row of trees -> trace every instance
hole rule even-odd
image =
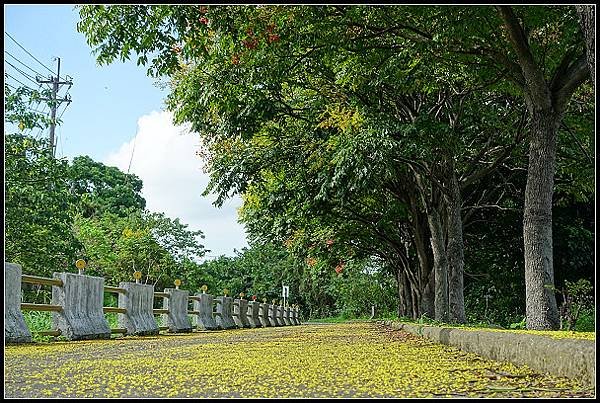
[[[126,60],[135,52],[139,64],[150,64],[149,74],[167,79],[172,89],[167,101],[177,123],[188,123],[199,134],[211,179],[206,193],[217,193],[217,205],[236,192],[244,196],[241,218],[254,242],[283,244],[296,256],[304,258],[310,272],[333,266],[338,272],[353,261],[375,261],[396,279],[400,315],[418,317],[425,315],[443,321],[464,322],[467,317],[464,300],[466,251],[484,255],[464,244],[476,234],[483,238],[473,245],[485,245],[492,229],[507,226],[497,222],[482,231],[473,224],[489,218],[521,220],[527,326],[531,329],[555,329],[560,325],[555,293],[552,208],[564,198],[568,206],[593,199],[591,152],[593,133],[593,88],[589,80],[593,65],[593,24],[589,25],[589,8],[566,6],[121,6],[81,6],[79,28],[97,53],[98,63]],[[504,243],[494,259],[514,256]],[[487,265],[504,268],[514,262],[487,260]],[[519,211],[515,218],[501,213]]]

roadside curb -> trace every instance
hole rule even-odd
[[[595,341],[574,339],[554,339],[550,337],[538,335],[488,331],[471,330],[387,321],[377,321],[378,324],[387,326],[397,330],[403,330],[415,335],[424,337],[435,342],[459,348],[464,351],[474,353],[493,360],[509,362],[518,365],[526,365],[535,371],[580,380],[588,384],[595,385]]]

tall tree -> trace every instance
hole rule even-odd
[[[525,271],[527,298],[527,326],[531,329],[558,329],[560,323],[554,293],[551,288],[554,284],[554,273],[552,247],[552,201],[555,167],[557,130],[572,94],[589,76],[585,55],[577,46],[564,52],[560,63],[548,81],[545,76],[545,70],[535,58],[523,24],[519,20],[511,6],[498,6],[498,11],[502,19],[504,27],[514,51],[522,76],[520,80],[531,122],[528,175],[525,193],[524,220]]]
[[[595,85],[595,12],[595,5],[576,5],[577,13],[578,11],[581,27],[584,35],[586,46],[586,53],[589,71],[592,83]]]
[[[146,202],[141,195],[142,182],[136,175],[123,173],[118,168],[107,166],[99,162],[94,161],[88,156],[79,156],[74,158],[70,167],[71,191],[79,200],[79,211],[85,217],[90,217],[110,212],[123,217],[135,210],[144,210]]]

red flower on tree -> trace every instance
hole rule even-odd
[[[199,19],[200,23],[207,25],[208,23],[208,19],[206,17],[202,17]]]
[[[270,43],[274,42],[279,41],[280,37],[278,34],[269,34],[267,39],[268,43]]]

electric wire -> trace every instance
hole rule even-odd
[[[24,63],[16,57],[6,50],[4,52],[13,59],[20,64],[39,76],[43,76],[43,74],[38,71],[35,70],[26,64]]]
[[[41,65],[53,74],[55,73],[51,70],[38,59],[34,56],[17,41],[7,32],[5,30],[5,34],[15,43],[30,56],[35,60]]]

